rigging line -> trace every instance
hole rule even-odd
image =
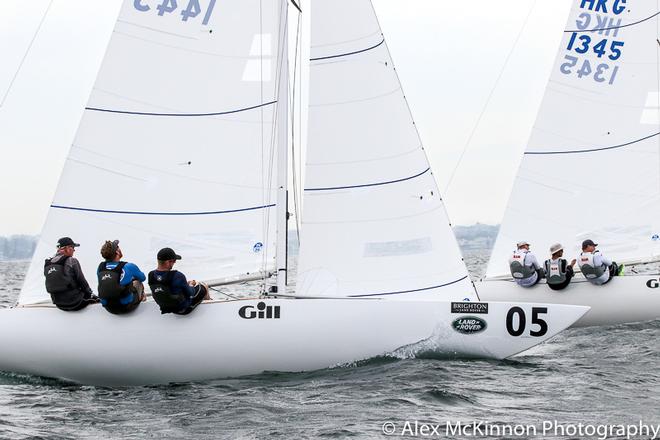
[[[0,103],[0,108],[5,104],[6,99],[10,92],[13,87],[13,85],[19,74],[30,51],[37,37],[53,3],[54,0],[50,0],[50,1],[29,44],[18,66]]]
[[[628,27],[636,25],[642,23],[651,19],[659,15],[660,15],[660,12],[656,12],[656,13],[646,18],[640,20],[636,22],[630,23],[623,25],[614,26],[610,27],[593,29],[575,30],[564,30],[564,33],[572,33],[595,32],[599,32],[619,29]]]
[[[162,216],[193,216],[216,215],[235,213],[242,212],[259,210],[272,208],[276,206],[275,204],[228,210],[192,212],[163,212],[141,211],[106,210],[58,205],[52,204],[50,208],[78,211],[103,213],[129,215],[139,215]]]
[[[295,122],[296,106],[296,93],[298,66],[298,62],[301,52],[299,50],[300,46],[301,18],[302,14],[298,14],[296,37],[296,43],[294,60],[293,79],[291,103],[292,110],[291,129],[291,146],[293,189],[294,208],[296,220],[296,231],[298,243],[300,245],[300,219],[301,215],[299,207],[298,192],[298,185],[295,144],[296,140],[296,126]]]
[[[280,107],[279,105],[274,109],[273,121],[271,127],[266,174],[267,180],[264,184],[264,197],[269,203],[272,195],[272,185],[276,140],[276,133],[279,128],[278,121]],[[278,32],[278,53],[275,79],[276,95],[278,102],[282,102],[281,89],[280,80],[281,82],[281,72],[280,68],[282,47],[284,39],[284,32],[282,16],[282,8],[286,8],[287,2],[288,1],[284,0],[281,4],[278,20],[279,25]],[[269,237],[270,235],[270,212],[264,212],[264,234],[266,243],[270,243]],[[267,255],[268,249],[262,256],[263,288],[265,292],[266,278]],[[277,236],[276,243],[275,255],[277,255]],[[277,226],[277,216],[275,221]],[[276,194],[276,202],[278,200]],[[288,100],[288,97],[283,98]]]
[[[263,0],[259,0],[259,37],[260,51],[259,55],[260,67],[260,98],[263,103],[264,97],[264,75],[263,38]],[[261,155],[262,203],[266,204],[266,185],[264,181],[265,171],[265,164],[264,159],[265,155],[264,151],[265,151],[264,145],[265,141],[264,128],[264,110],[263,106],[260,110],[260,119],[261,125],[260,129]],[[264,243],[266,244],[266,248],[264,252],[262,252],[262,259],[261,268],[263,273],[266,266],[266,262],[268,249],[268,240],[264,238]],[[266,237],[267,231],[267,212],[262,213],[262,236]],[[262,292],[266,293],[266,279],[265,274],[260,283]]]
[[[284,0],[281,4],[279,15],[278,44],[278,55],[275,82],[277,89],[277,100],[286,99],[281,102],[287,102],[288,96],[281,97],[281,84],[283,72],[283,68],[289,68],[284,62],[285,52],[287,47],[288,13],[288,2]],[[275,150],[279,146],[276,136],[280,128],[277,123],[280,116],[279,105],[274,109],[273,122],[271,128],[267,178],[268,178],[267,186],[265,189],[264,199],[268,198],[266,203],[270,203],[270,197],[272,193],[272,180],[274,164]],[[265,244],[269,243],[270,227],[270,211],[264,212]],[[267,280],[266,271],[268,246],[262,257],[262,271],[265,273],[262,281],[262,287],[265,293]],[[263,68],[263,49],[260,54]],[[286,84],[285,96],[288,94],[288,84]],[[262,89],[263,87],[263,77],[262,79]],[[284,115],[285,118],[289,115]],[[279,230],[278,233],[283,233]]]
[[[448,182],[443,193],[446,197],[448,193],[454,178],[458,169],[461,165],[466,153],[469,148],[483,117],[498,86],[511,57],[514,52],[531,16],[532,13],[536,7],[538,0],[534,0],[534,1],[515,39],[510,51],[506,57],[501,69],[493,86],[479,115],[475,124],[462,151],[458,161],[451,174]]]
[[[302,11],[300,7],[296,1],[294,0],[290,0],[291,2],[296,8],[299,12],[300,13],[302,14]]]
[[[595,152],[610,150],[626,147],[660,135],[660,132],[658,132],[636,140],[622,144],[606,147],[578,150],[556,151],[543,151],[525,152],[524,155],[548,155],[571,154],[575,154]]]
[[[386,43],[384,37],[380,42],[373,46],[363,49],[351,52],[333,55],[321,57],[314,58],[310,58],[310,61],[317,61],[337,58],[349,56],[358,54],[366,52],[374,49]]]
[[[659,119],[657,128],[660,129],[660,70],[660,54],[658,50],[656,50],[656,67],[655,71],[656,75],[656,83],[658,92],[656,95],[657,100],[656,103],[656,112]],[[660,31],[660,22],[656,20],[656,36]],[[659,136],[657,144],[658,148],[656,151],[660,153],[660,138]],[[660,0],[656,0],[656,7],[660,10]],[[659,159],[657,172],[660,174],[660,154]],[[660,194],[660,180],[659,180],[657,189]],[[660,39],[656,38],[656,41],[660,47]]]
[[[401,294],[412,293],[431,290],[440,288],[455,284],[464,280],[469,277],[466,275],[461,278],[444,284],[422,288],[400,291],[389,292],[372,294],[352,295],[347,295],[347,297],[352,298],[370,297],[377,296],[396,295]]]
[[[415,175],[399,179],[381,182],[355,185],[335,187],[308,188],[303,190],[307,192],[320,191],[326,191],[348,189],[360,188],[369,187],[380,186],[403,182],[414,179],[423,175],[429,172],[431,168],[425,168],[427,169]]]
[[[117,110],[92,107],[86,107],[84,110],[110,113],[143,116],[172,117],[197,117],[218,116],[243,112],[259,108],[263,113],[263,108],[277,103],[277,99],[273,101],[267,102],[261,104],[243,108],[221,112],[201,113],[164,113],[140,112]],[[263,102],[263,95],[262,100]]]

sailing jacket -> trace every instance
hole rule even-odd
[[[54,304],[59,308],[63,310],[71,310],[77,308],[83,300],[85,296],[91,296],[92,290],[84,276],[80,264],[76,258],[72,257],[67,257],[61,254],[57,254],[45,262],[45,275],[47,275],[48,268],[52,266],[60,266],[63,271],[63,277],[71,281],[71,288],[62,291],[49,293]]]

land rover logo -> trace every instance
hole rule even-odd
[[[472,334],[481,332],[485,330],[487,326],[487,322],[480,318],[471,316],[463,316],[453,321],[452,326],[457,332],[464,334]]]

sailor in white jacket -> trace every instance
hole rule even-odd
[[[583,274],[587,280],[596,285],[602,285],[610,281],[613,276],[618,275],[619,268],[617,264],[602,254],[595,248],[599,245],[588,239],[583,241],[582,246],[582,252],[577,260],[580,268]]]
[[[529,250],[530,246],[528,242],[522,241],[517,243],[517,248],[513,253],[509,261],[511,273],[516,283],[522,287],[531,287],[537,284],[543,276],[543,271],[535,255]]]

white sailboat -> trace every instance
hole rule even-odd
[[[516,178],[512,192],[484,281],[476,285],[482,299],[515,301],[526,300],[591,306],[591,310],[577,325],[600,325],[649,320],[660,318],[660,292],[657,273],[636,274],[630,266],[658,262],[660,255],[660,116],[659,8],[655,2],[639,1],[590,1],[574,0],[568,23],[534,128]],[[542,283],[530,289],[523,289],[513,283],[508,267],[508,260],[518,240],[529,240],[540,262],[550,257],[548,250],[553,243],[560,242],[564,247],[564,258],[570,260],[579,256],[581,242],[591,238],[608,257],[629,267],[624,276],[614,278],[604,286],[593,286],[579,273],[565,290],[553,291]]]
[[[544,304],[479,302],[464,266],[370,0],[316,0],[312,6],[309,125],[304,216],[297,291],[294,296],[286,293],[286,253],[288,114],[287,20],[289,0],[175,1],[126,0],[76,137],[16,307],[0,311],[0,369],[102,385],[134,385],[210,379],[273,371],[297,371],[318,369],[395,352],[400,348],[457,356],[507,358],[558,334],[586,313],[587,307]],[[43,258],[50,256],[58,236],[71,235],[82,244],[77,255],[90,281],[99,260],[98,248],[105,239],[120,238],[125,257],[145,270],[152,269],[157,249],[170,245],[184,256],[179,268],[188,275],[214,284],[277,274],[278,294],[267,296],[259,287],[246,286],[241,299],[218,298],[201,304],[191,316],[161,315],[151,299],[129,315],[113,316],[97,305],[69,314],[53,308],[43,286]]]

